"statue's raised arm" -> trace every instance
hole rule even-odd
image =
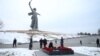
[[[29,6],[31,10],[32,11],[33,11],[31,5],[32,0],[30,0],[29,5]]]

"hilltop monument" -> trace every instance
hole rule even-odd
[[[32,21],[30,26],[32,30],[38,30],[38,19],[37,15],[41,15],[40,14],[36,12],[36,8],[32,8],[31,5],[32,0],[29,2],[29,6],[31,10],[31,12],[27,14],[30,16],[31,14],[31,19]]]

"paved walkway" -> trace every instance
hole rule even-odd
[[[35,52],[35,56],[86,56],[88,55],[86,55],[75,53],[71,55],[49,55],[45,53],[40,50],[41,51],[37,51]],[[40,55],[40,54],[41,54],[42,55]]]

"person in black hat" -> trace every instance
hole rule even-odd
[[[97,47],[99,47],[99,41],[98,37],[96,41]]]
[[[32,50],[32,45],[33,47],[32,43],[33,45],[32,38],[33,37],[30,38],[29,49]]]
[[[64,43],[64,40],[62,36],[61,39],[60,43],[63,48],[64,44],[63,46]]]
[[[14,38],[13,43],[13,47],[17,47],[17,42],[16,38]]]
[[[40,48],[42,48],[43,42],[42,37],[39,42],[40,42]]]

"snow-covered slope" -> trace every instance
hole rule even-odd
[[[0,43],[5,44],[11,44],[12,43],[14,38],[16,38],[18,43],[29,43],[29,40],[30,36],[24,33],[6,33],[0,32]],[[48,40],[61,39],[61,37],[66,38],[81,37],[77,35],[68,35],[62,36],[64,35],[57,35],[59,36],[55,35],[50,35],[50,34],[44,37],[43,35],[34,35],[33,37],[33,41],[39,41],[42,37],[42,39],[46,38]]]
[[[28,43],[29,41],[28,40],[29,36],[25,34],[13,33],[0,33],[0,43],[8,44],[12,43],[14,38],[16,38],[19,43]]]

